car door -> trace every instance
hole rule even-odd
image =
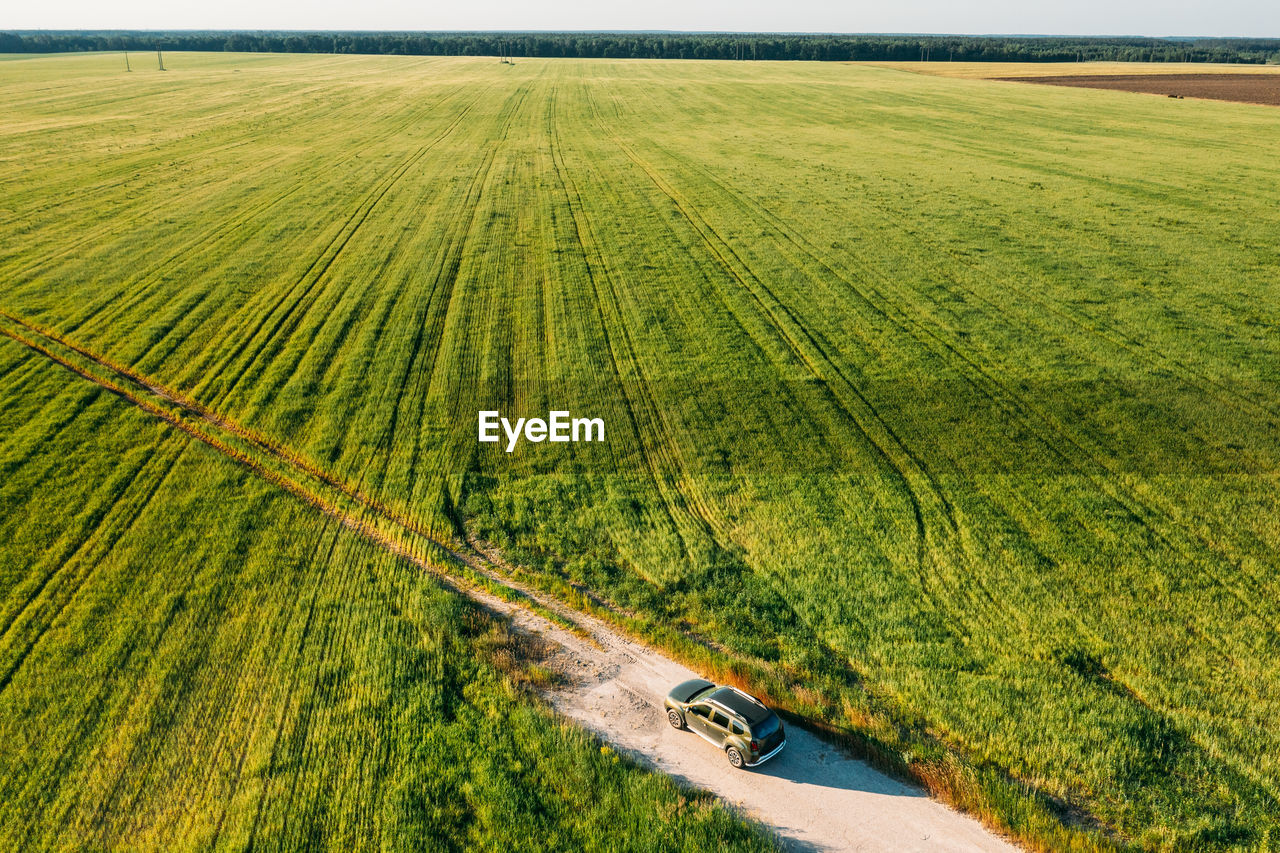
[[[729,718],[723,711],[713,708],[707,723],[707,734],[717,745],[723,747],[729,737]]]
[[[711,706],[705,703],[699,703],[690,706],[686,715],[686,723],[689,729],[705,737],[713,737],[710,728]]]

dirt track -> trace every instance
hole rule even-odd
[[[798,726],[786,725],[787,748],[769,763],[750,770],[732,770],[723,754],[691,733],[668,725],[662,703],[667,690],[676,683],[700,675],[667,657],[618,635],[608,624],[574,611],[571,619],[591,636],[587,640],[513,603],[481,596],[482,603],[509,616],[517,629],[538,635],[555,649],[547,661],[566,681],[544,694],[556,710],[642,762],[694,786],[711,791],[747,815],[773,828],[789,849],[804,851],[1015,851],[1019,848],[995,835],[976,821],[928,797],[924,792],[886,776]],[[561,606],[525,589],[524,592],[564,614]]]
[[[443,583],[509,619],[517,629],[540,636],[555,648],[548,661],[565,676],[565,683],[545,694],[555,709],[650,766],[716,794],[775,830],[791,849],[889,851],[1011,851],[1017,849],[969,818],[845,755],[798,726],[787,726],[788,746],[777,758],[755,770],[734,771],[721,753],[695,736],[669,727],[661,704],[668,688],[696,674],[661,654],[628,640],[606,624],[511,580],[499,556],[477,541],[460,550],[434,540],[387,509],[226,418],[217,416],[155,381],[108,362],[70,340],[0,310],[0,333],[108,390],[284,488],[374,542],[437,576]],[[576,625],[583,637],[552,620]]]
[[[1183,73],[1179,74],[1155,74],[1032,76],[995,78],[1007,81],[1114,90],[1170,96],[1208,99],[1269,105],[1280,105],[1280,74],[1251,73],[1206,73],[1202,74]]]

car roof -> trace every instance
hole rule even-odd
[[[752,697],[732,687],[722,687],[706,698],[720,705],[745,719],[749,725],[754,725],[775,715],[774,713]]]
[[[701,678],[696,678],[682,682],[674,687],[669,693],[670,697],[680,702],[690,701],[694,696],[715,687],[714,683]]]

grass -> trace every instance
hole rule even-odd
[[[0,308],[233,420],[441,540],[474,530],[544,588],[587,588],[638,632],[737,676],[1032,844],[1048,848],[1265,849],[1279,832],[1280,592],[1276,579],[1277,373],[1276,112],[1269,108],[1030,87],[846,65],[321,57],[167,55],[168,72],[122,73],[106,55],[18,60],[6,66],[0,232]],[[493,408],[521,417],[561,408],[607,421],[605,445],[522,445],[512,454],[475,442],[475,412]],[[31,359],[5,367],[7,452],[27,466],[66,465],[58,450],[20,436],[64,429],[68,410],[21,384]],[[190,486],[172,493],[232,541],[256,529],[235,488]],[[64,552],[38,536],[3,548],[14,578]],[[62,529],[71,510],[52,496],[49,521],[22,497],[33,526]],[[164,565],[164,536],[151,532],[136,545],[146,565]],[[126,487],[96,468],[76,480],[115,495]],[[158,741],[139,736],[160,762],[177,759]],[[146,822],[133,802],[112,818]]]

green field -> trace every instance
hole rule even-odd
[[[494,667],[485,621],[418,572],[170,426],[76,376],[17,339],[75,348],[196,403],[443,541],[482,536],[545,589],[585,588],[639,632],[687,654],[699,647],[781,704],[862,744],[870,754],[1040,846],[1269,849],[1280,842],[1280,336],[1280,113],[1271,108],[937,77],[841,64],[789,64],[169,54],[165,74],[106,55],[14,60],[0,74],[0,471],[0,575],[4,612],[0,649],[0,821],[8,841],[53,846],[239,843],[395,843],[467,827],[482,844],[549,834],[596,839],[610,809],[664,815],[665,839],[760,839],[717,808],[675,809],[671,784],[598,757],[588,739],[559,727]],[[606,420],[605,444],[478,445],[477,410],[538,417],[555,408]],[[527,732],[492,753],[475,748],[499,715]],[[421,791],[463,782],[453,763],[487,762],[466,798]],[[417,716],[459,702],[440,737],[424,737]],[[602,794],[583,812],[579,788],[545,789],[569,773]],[[556,743],[553,774],[528,757]]]

